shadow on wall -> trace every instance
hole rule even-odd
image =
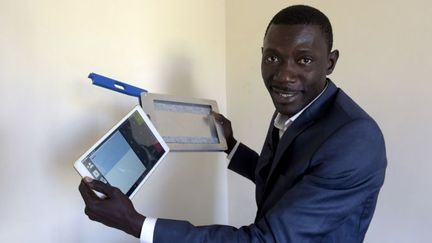
[[[64,87],[74,91],[72,97],[67,101],[75,104],[64,104],[66,108],[72,106],[77,109],[76,115],[65,121],[60,126],[55,129],[59,131],[50,141],[52,150],[50,161],[50,170],[55,169],[57,173],[53,173],[58,176],[59,182],[70,182],[75,172],[72,165],[75,160],[92,145],[119,120],[129,111],[129,106],[121,105],[128,102],[138,104],[138,99],[133,97],[114,93],[108,90],[93,87],[87,82],[83,83],[78,80],[72,83],[72,87]],[[160,76],[158,86],[162,88],[163,92],[171,95],[191,97],[196,96],[196,90],[193,86],[192,74],[193,68],[189,57],[184,53],[177,50],[166,52],[162,60],[167,60],[160,64],[160,68],[159,72]],[[87,102],[82,102],[80,98],[83,94],[88,96],[83,100],[91,100]]]
[[[196,225],[203,225],[217,223],[225,224],[223,206],[220,202],[222,196],[218,193],[220,190],[220,173],[218,173],[218,160],[220,154],[212,152],[207,153],[171,152],[167,157],[160,165],[152,176],[137,194],[134,200],[134,204],[137,210],[149,216],[163,218],[170,218],[182,220],[187,220]]]
[[[143,187],[134,200],[137,210],[154,217],[171,218],[188,220],[195,224],[199,225],[210,224],[216,222],[224,223],[220,208],[224,208],[217,203],[220,197],[218,188],[220,179],[219,166],[218,162],[221,158],[219,153],[187,152],[171,152],[164,162],[160,165],[151,178]],[[190,56],[180,50],[182,48],[168,48],[160,64],[160,71],[159,85],[163,93],[180,97],[200,97],[195,82],[195,75],[196,71]],[[149,196],[152,200],[148,200]]]
[[[193,71],[194,69],[192,61],[188,55],[178,50],[172,50],[167,52],[161,60],[164,60],[160,65],[161,68],[160,73],[160,85],[166,94],[184,97],[195,97],[198,95],[195,87],[194,86],[194,75]]]
[[[65,107],[73,107],[74,111],[74,115],[69,115],[69,117],[62,119],[60,124],[56,124],[55,131],[51,134],[52,136],[49,140],[50,156],[47,171],[56,171],[50,175],[58,177],[54,178],[59,184],[62,183],[65,191],[70,191],[72,186],[74,190],[78,193],[79,174],[73,169],[73,163],[88,149],[97,141],[130,110],[133,105],[126,105],[121,102],[117,102],[116,97],[123,97],[110,91],[91,86],[87,81],[85,84],[77,82],[75,86],[69,88],[76,91],[71,102],[78,101],[83,94],[90,95],[88,91],[94,89],[94,98],[89,102],[70,104],[65,104]],[[131,97],[131,102],[138,104],[137,100]],[[106,91],[106,96],[97,95]],[[80,87],[85,85],[86,87]]]
[[[58,187],[62,188],[67,191],[74,190],[78,192],[79,175],[74,171],[73,162],[77,159],[118,121],[125,115],[134,104],[138,104],[138,99],[134,97],[118,94],[104,89],[92,87],[87,81],[84,85],[82,82],[74,82],[72,86],[66,88],[73,90],[72,97],[63,106],[73,110],[64,121],[55,128],[58,132],[53,132],[53,137],[49,140],[51,150],[48,166],[49,176],[54,177],[53,180],[58,181]],[[160,69],[155,71],[160,77],[157,85],[162,88],[163,92],[171,95],[195,97],[196,90],[193,86],[192,63],[189,57],[184,53],[180,51],[167,51],[163,58],[164,62],[159,65]],[[162,191],[169,191],[173,189],[169,186],[171,179],[167,182],[160,185]],[[84,99],[80,99],[84,93],[87,97]],[[130,103],[133,105],[125,105],[125,103]],[[174,179],[171,183],[175,184]]]
[[[215,208],[218,196],[214,187],[218,176],[217,170],[219,153],[171,153],[163,163],[165,165],[158,167],[152,178],[144,186],[134,199],[135,205],[139,211],[149,215],[188,219],[199,224],[213,223],[219,217],[211,208]],[[73,170],[73,162],[92,145],[129,110],[128,106],[122,105],[123,101],[139,104],[136,98],[111,93],[105,90],[90,90],[96,94],[94,100],[88,103],[70,104],[64,106],[74,106],[76,115],[72,116],[56,128],[59,132],[51,142],[52,156],[49,160],[50,171],[54,170],[58,188],[67,191],[73,190],[75,194],[68,194],[67,197],[79,197],[78,186],[80,176]],[[164,93],[178,96],[197,97],[196,91],[193,80],[193,64],[188,56],[178,51],[166,53],[165,61],[161,66],[159,84]],[[67,102],[79,102],[79,96],[91,92],[81,83],[71,89],[76,90],[75,97]],[[204,199],[199,201],[193,199],[198,197]],[[108,92],[106,98],[103,92]],[[148,200],[149,196],[153,200]]]

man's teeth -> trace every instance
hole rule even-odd
[[[275,90],[276,93],[284,98],[287,98],[295,96],[295,92],[284,92],[279,90]]]
[[[279,93],[279,95],[285,98],[291,97],[295,95],[291,93]]]

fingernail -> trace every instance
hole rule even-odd
[[[91,178],[86,176],[85,178],[84,176],[84,180],[87,182],[91,182],[94,180]]]

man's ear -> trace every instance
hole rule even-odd
[[[327,75],[330,75],[333,71],[335,67],[339,56],[339,51],[337,50],[333,50],[335,51],[330,52],[328,60],[327,73]]]

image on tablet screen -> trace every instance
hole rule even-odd
[[[138,179],[145,176],[158,160],[165,152],[163,148],[151,132],[138,112],[136,112],[128,119],[113,133],[92,152],[88,156],[83,163],[95,178],[118,188],[124,193],[128,193],[132,189],[137,186]]]

